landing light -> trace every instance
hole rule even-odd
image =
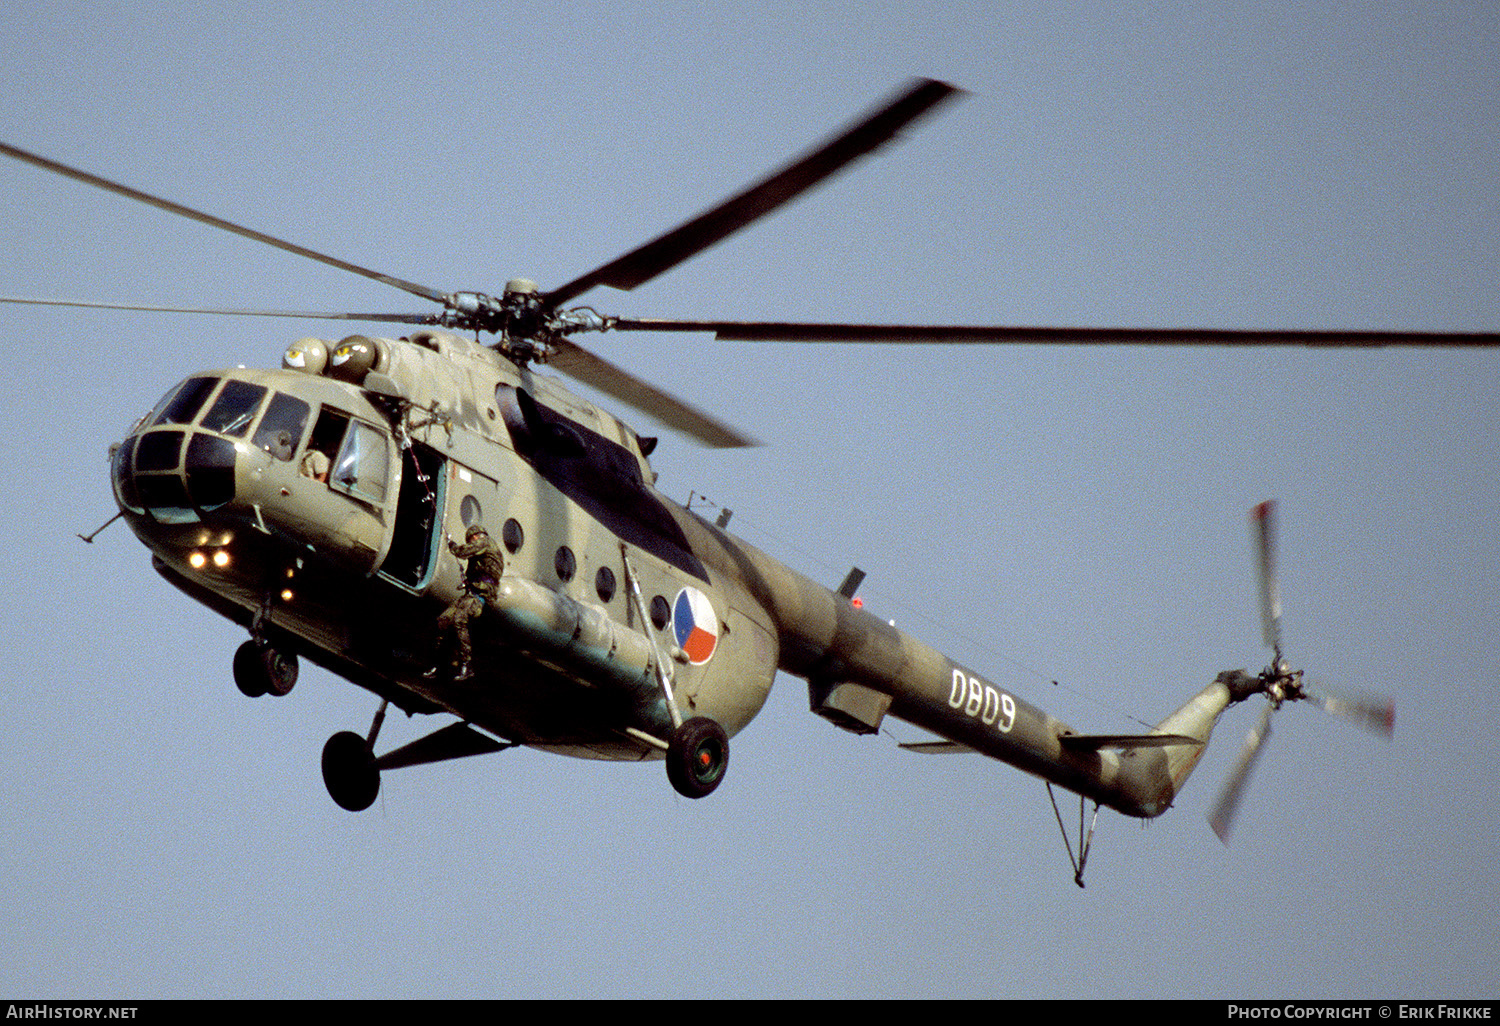
[[[227,568],[231,562],[231,555],[227,549],[218,549],[209,554],[200,550],[191,552],[187,558],[188,565],[195,570],[203,570],[211,561],[215,568],[222,569]]]
[[[280,597],[283,602],[291,602],[294,597],[293,591],[289,588],[286,588],[280,593]]]

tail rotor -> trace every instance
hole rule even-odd
[[[1304,685],[1303,670],[1293,670],[1283,658],[1281,632],[1281,604],[1276,572],[1276,531],[1275,502],[1266,500],[1252,510],[1252,533],[1256,554],[1263,639],[1273,654],[1272,663],[1252,680],[1257,685],[1249,692],[1265,694],[1267,703],[1254,727],[1250,731],[1208,819],[1219,840],[1226,843],[1255,765],[1271,732],[1271,715],[1288,701],[1307,701],[1370,732],[1389,739],[1394,731],[1394,703],[1389,697],[1373,694],[1338,696],[1310,690]]]

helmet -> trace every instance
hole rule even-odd
[[[477,538],[481,536],[488,537],[487,531],[480,525],[474,524],[467,529],[465,537],[467,542],[472,542]]]

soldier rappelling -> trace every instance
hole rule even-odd
[[[482,613],[487,603],[494,601],[504,566],[504,555],[482,526],[474,525],[468,528],[463,546],[448,540],[448,547],[455,556],[467,561],[463,593],[438,618],[438,655],[434,665],[424,676],[430,679],[438,676],[442,668],[442,652],[445,640],[451,635],[454,642],[453,680],[460,681],[472,678],[472,652],[469,626],[472,619]]]

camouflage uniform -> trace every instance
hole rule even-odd
[[[463,546],[449,541],[449,549],[456,556],[467,561],[463,594],[438,617],[437,624],[440,641],[451,632],[456,642],[456,669],[453,680],[464,680],[472,676],[471,664],[472,654],[469,626],[470,620],[482,613],[485,603],[494,600],[504,565],[503,552],[490,538],[484,529],[476,525],[469,528]],[[436,677],[438,670],[436,666],[427,676]]]

